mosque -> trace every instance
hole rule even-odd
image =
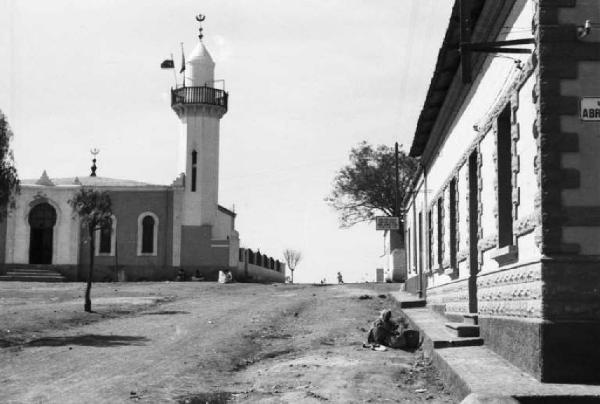
[[[182,158],[179,164],[182,173],[168,186],[96,176],[96,158],[90,175],[66,178],[50,178],[45,170],[39,179],[22,181],[20,194],[16,196],[16,205],[0,223],[0,280],[86,280],[90,253],[90,243],[69,201],[82,187],[108,191],[112,204],[112,227],[99,230],[95,235],[94,281],[110,281],[173,280],[182,269],[188,277],[195,276],[201,279],[214,280],[221,269],[230,269],[238,280],[284,282],[285,264],[252,250],[241,249],[239,234],[235,227],[236,213],[218,204],[220,120],[228,110],[228,92],[214,87],[214,62],[203,42],[200,27],[199,41],[185,62],[186,82],[171,91],[171,105],[181,122],[180,146]]]

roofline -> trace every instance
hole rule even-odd
[[[455,0],[445,35],[436,60],[436,65],[420,115],[418,119],[412,145],[409,154],[412,157],[417,157],[422,155],[428,143],[433,127],[437,121],[441,110],[445,103],[449,89],[460,67],[460,59],[458,49],[459,44],[460,22],[459,0]],[[471,19],[473,27],[476,26],[483,8],[487,0],[473,0]]]
[[[235,218],[237,215],[236,213],[220,205],[218,205],[218,210],[230,216]]]
[[[153,191],[170,190],[174,188],[172,186],[164,185],[156,185],[124,186],[98,185],[88,185],[70,184],[47,186],[49,185],[29,184],[25,184],[21,183],[20,186],[22,188],[33,188],[56,189],[75,190],[81,188],[101,188],[106,190],[121,191]]]

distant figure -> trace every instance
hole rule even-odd
[[[205,279],[200,273],[199,269],[197,269],[191,279],[193,281],[203,281]]]
[[[344,283],[343,278],[341,272],[338,272],[337,274],[338,284],[342,284]]]
[[[230,283],[233,281],[233,277],[230,270],[229,269],[226,269],[219,271],[219,276],[218,283],[223,283],[221,284]]]
[[[185,271],[181,267],[178,271],[176,279],[176,281],[185,281],[185,276],[186,278]]]
[[[375,321],[368,335],[368,342],[378,344],[392,348],[403,348],[407,345],[403,333],[403,328],[393,321],[391,319],[391,310],[385,309],[381,312],[380,317]]]

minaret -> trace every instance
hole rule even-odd
[[[228,94],[223,90],[214,88],[214,62],[202,40],[202,28],[200,28],[199,42],[188,57],[184,72],[185,76],[184,86],[172,90],[172,107],[181,120],[181,141],[179,169],[185,172],[185,186],[182,211],[182,225],[189,226],[214,225],[217,213],[218,198],[219,138],[220,119],[227,111]],[[204,16],[200,15],[195,18],[200,22],[204,20]]]

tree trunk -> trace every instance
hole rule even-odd
[[[90,295],[92,282],[93,271],[94,261],[95,244],[94,235],[94,229],[92,225],[89,228],[90,241],[90,245],[89,258],[90,258],[87,283],[85,298],[84,310],[87,312],[92,312],[91,305],[91,299]]]
[[[401,244],[402,244],[402,248],[404,248],[405,238],[405,231],[404,224],[401,220],[399,224],[399,228],[397,231],[399,235],[399,239]]]
[[[291,275],[291,283],[293,284],[294,282],[293,277],[294,273],[294,269],[291,269],[290,267]]]

